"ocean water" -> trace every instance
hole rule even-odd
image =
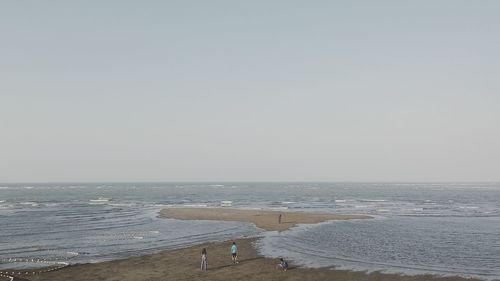
[[[144,254],[206,242],[233,239],[249,236],[263,236],[256,244],[261,253],[270,257],[284,257],[299,265],[311,267],[333,266],[340,269],[392,272],[406,274],[420,274],[457,275],[488,280],[500,280],[500,183],[228,183],[125,183],[59,184],[0,184],[0,269],[11,268],[19,269],[45,266],[62,262],[75,263],[97,262]],[[234,208],[282,210],[286,221],[286,211],[298,211],[372,215],[376,219],[326,222],[316,225],[303,225],[284,232],[265,232],[248,223],[205,221],[186,221],[158,218],[158,211],[164,207],[196,206],[201,207],[217,207],[222,200],[232,200]]]

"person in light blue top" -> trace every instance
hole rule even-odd
[[[233,264],[238,263],[239,263],[237,259],[237,247],[235,242],[233,242],[231,247],[231,251],[232,259]]]

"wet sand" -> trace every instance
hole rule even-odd
[[[347,215],[329,214],[315,213],[293,212],[263,211],[265,210],[251,210],[224,208],[168,208],[161,211],[162,217],[186,220],[208,220],[231,221],[238,221],[254,223],[259,228],[270,231],[275,230],[282,231],[300,224],[312,224],[332,220],[367,219],[372,217],[361,215]],[[280,213],[282,216],[281,223],[278,222]]]
[[[211,243],[178,250],[167,251],[156,254],[96,264],[87,264],[71,266],[57,271],[39,274],[29,278],[29,280],[46,281],[89,281],[98,280],[121,281],[138,281],[195,280],[218,281],[240,280],[257,281],[326,281],[330,280],[341,281],[353,280],[360,281],[411,281],[440,280],[457,281],[466,279],[455,277],[443,278],[428,276],[419,276],[415,277],[376,273],[368,274],[357,272],[334,270],[329,268],[313,269],[298,268],[291,264],[289,270],[285,272],[275,268],[279,261],[275,259],[269,259],[258,255],[252,244],[253,239],[236,240],[239,250],[240,264],[232,264],[230,254],[231,241],[216,243]],[[208,256],[208,271],[200,271],[200,254],[203,247],[207,248]]]
[[[55,281],[91,281],[95,280],[110,281],[155,281],[180,280],[184,281],[195,280],[218,281],[240,280],[259,281],[326,281],[330,280],[343,281],[409,281],[442,280],[454,281],[471,280],[457,277],[441,277],[425,275],[417,276],[403,276],[392,274],[354,272],[327,268],[314,269],[300,268],[291,263],[289,271],[283,272],[275,267],[280,261],[259,256],[252,244],[257,238],[235,240],[239,249],[239,264],[232,264],[230,253],[231,241],[204,244],[182,249],[165,251],[155,254],[93,264],[84,264],[69,266],[59,270],[22,276],[24,279],[18,278],[14,280]],[[251,222],[264,229],[271,230],[283,230],[300,223],[315,223],[327,220],[338,219],[361,218],[357,216],[343,216],[320,214],[290,213],[283,213],[283,224],[278,224],[277,212],[259,211],[247,211],[227,209],[175,209],[167,209],[162,211],[161,216],[188,219],[203,219],[236,220]],[[206,248],[208,252],[208,271],[201,271],[200,266],[200,255],[202,248]]]

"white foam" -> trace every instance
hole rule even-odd
[[[25,205],[30,205],[34,207],[36,207],[40,205],[36,202],[28,201],[26,202],[21,202],[18,204]]]
[[[287,207],[271,207],[267,209],[274,210],[286,210],[289,208]]]
[[[116,207],[132,207],[137,205],[134,203],[111,203],[108,205]]]
[[[45,206],[50,207],[54,207],[60,205],[56,203],[46,203]]]
[[[91,202],[98,203],[104,203],[109,202],[110,198],[99,197],[98,199],[92,199],[88,200]]]
[[[177,206],[184,207],[208,207],[208,205],[206,204],[181,204],[183,205],[179,205]]]

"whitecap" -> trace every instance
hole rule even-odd
[[[40,205],[36,202],[26,201],[28,202],[21,202],[18,204],[25,205],[30,205],[34,207],[36,207]]]
[[[206,204],[183,204],[179,206],[186,207],[192,207],[196,208],[203,207],[208,207],[208,205]]]
[[[60,205],[56,203],[45,203],[44,205],[48,207],[54,207]]]
[[[134,203],[111,203],[107,205],[110,205],[108,206],[119,207],[132,207],[137,205]]]
[[[97,199],[92,199],[88,200],[91,202],[104,203],[105,203],[109,201],[111,199],[109,198],[100,197]]]
[[[287,207],[271,207],[267,209],[271,210],[286,210],[289,208]]]

